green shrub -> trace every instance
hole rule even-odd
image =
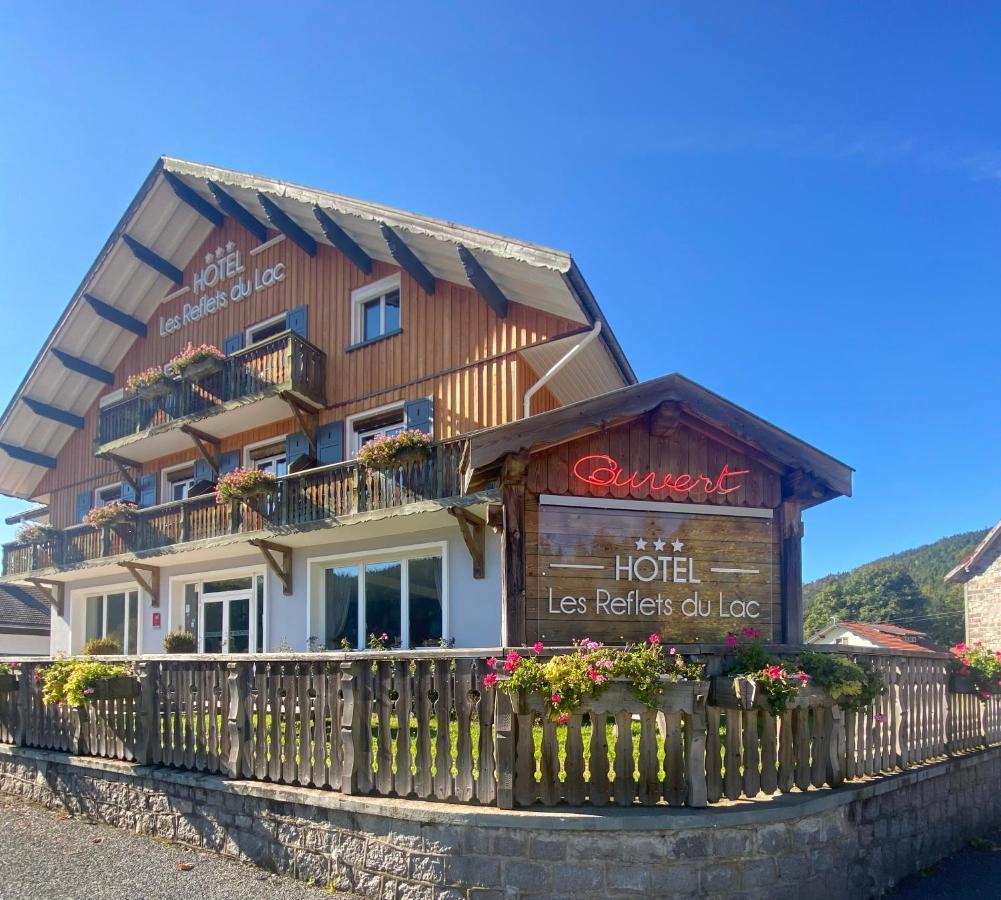
[[[83,650],[83,655],[88,656],[118,655],[122,655],[122,647],[114,638],[96,638],[88,641]]]
[[[193,653],[197,652],[197,643],[196,639],[192,633],[185,631],[172,631],[165,636],[164,641],[164,652],[170,654],[178,654]]]
[[[868,706],[885,690],[882,678],[878,672],[864,668],[845,656],[808,651],[803,653],[798,660],[801,669],[809,675],[813,683],[828,691],[834,700],[847,709],[858,710]]]
[[[59,659],[42,672],[43,699],[46,704],[67,703],[75,707],[84,704],[94,692],[94,684],[98,679],[127,676],[131,673],[126,665],[79,658]]]

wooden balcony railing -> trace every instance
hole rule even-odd
[[[96,443],[99,447],[189,417],[206,413],[233,401],[287,390],[319,405],[325,403],[325,380],[326,360],[324,352],[294,333],[286,331],[270,340],[251,346],[223,360],[218,371],[197,382],[179,380],[172,382],[170,393],[158,400],[134,396],[103,408],[100,413]]]
[[[464,443],[460,440],[435,444],[427,461],[385,472],[370,471],[352,461],[313,469],[279,478],[277,493],[260,504],[240,503],[218,504],[213,494],[141,509],[129,525],[101,528],[81,524],[63,530],[50,540],[39,542],[13,542],[3,546],[3,575],[11,576],[74,565],[88,561],[163,548],[189,542],[280,527],[295,527],[363,512],[395,508],[424,500],[437,500],[461,494],[460,465]]]

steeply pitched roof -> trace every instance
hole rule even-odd
[[[587,326],[602,323],[602,338],[588,351],[598,355],[620,384],[633,383],[636,377],[573,259],[568,253],[366,201],[235,171],[164,157],[158,160],[76,291],[0,419],[0,493],[23,498],[32,498],[46,469],[72,433],[75,425],[39,415],[28,403],[55,406],[72,417],[84,415],[106,386],[63,365],[56,351],[113,373],[138,335],[125,328],[110,327],[97,309],[148,323],[165,296],[178,287],[172,276],[182,271],[224,214],[238,214],[261,229],[295,228],[319,245],[359,248],[363,256],[397,265],[387,235],[404,242],[436,279],[473,285],[474,273],[484,272],[508,299]],[[157,269],[139,259],[148,250],[166,263]]]
[[[0,585],[0,628],[11,627],[36,630],[40,633],[48,633],[50,626],[50,607],[38,589],[9,584]]]
[[[946,648],[931,641],[925,633],[885,623],[865,623],[841,621],[820,631],[819,635],[824,635],[827,631],[840,627],[847,629],[858,636],[886,649],[904,651],[932,653],[942,653],[949,652]]]
[[[948,573],[944,579],[946,583],[964,583],[978,573],[979,565],[1001,539],[1001,521],[999,521],[987,534],[971,554]]]

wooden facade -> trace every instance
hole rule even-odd
[[[184,271],[184,286],[190,288],[196,275],[218,248],[231,247],[240,252],[247,277],[284,263],[284,279],[185,327],[163,335],[161,321],[181,314],[184,304],[198,300],[194,291],[181,288],[169,294],[148,324],[148,337],[137,339],[115,371],[115,382],[108,392],[121,388],[128,376],[165,363],[188,343],[223,346],[229,336],[293,309],[306,307],[308,340],[326,353],[326,407],[319,413],[319,425],[342,421],[348,416],[401,401],[430,396],[434,403],[434,438],[439,440],[518,419],[525,392],[538,378],[517,351],[578,330],[580,325],[513,302],[502,319],[473,288],[438,280],[434,295],[428,295],[408,273],[376,260],[367,276],[335,248],[320,245],[313,256],[271,232],[265,246],[230,217],[203,244]],[[94,456],[94,443],[101,409],[96,402],[85,416],[85,425],[71,436],[58,456],[58,466],[43,477],[36,495],[48,496],[52,525],[65,528],[76,521],[75,498],[78,493],[120,480],[122,474],[112,462]],[[401,329],[398,333],[353,349],[351,343],[352,291],[400,272]],[[299,430],[290,412],[289,418],[223,437],[219,448],[224,453]],[[199,457],[193,448],[144,463],[143,473],[154,473]],[[533,399],[533,413],[557,407],[557,399],[544,388]]]

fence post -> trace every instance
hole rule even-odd
[[[71,725],[72,729],[71,744],[71,753],[78,755],[89,755],[90,746],[89,735],[89,709],[87,705],[79,705],[71,708]]]
[[[842,785],[845,779],[847,745],[845,723],[845,710],[836,702],[829,708],[831,730],[828,746],[828,757],[826,779],[830,786],[835,787]]]
[[[496,799],[497,807],[501,809],[514,809],[515,731],[516,726],[510,697],[505,691],[495,690],[495,738],[496,744],[495,755],[497,774],[497,792]]]
[[[30,695],[35,669],[35,664],[21,663],[19,667],[20,671],[17,700],[15,742],[17,746],[26,746],[28,738],[28,726],[31,700]]]
[[[155,762],[154,753],[154,741],[158,738],[155,727],[156,719],[154,712],[156,703],[158,663],[142,662],[139,667],[139,682],[140,690],[138,702],[135,753],[137,763],[144,765],[151,765]]]
[[[684,733],[687,790],[686,805],[694,808],[705,807],[708,802],[708,780],[706,766],[708,723],[706,707],[707,701],[707,692],[696,696],[693,711],[687,715]]]
[[[227,762],[227,771],[230,778],[239,778],[243,775],[252,775],[249,765],[244,765],[249,759],[249,749],[246,745],[252,736],[248,722],[250,717],[249,708],[249,685],[247,675],[248,669],[240,663],[231,662],[227,664],[229,698],[229,706],[227,712],[227,724],[229,739],[229,750]]]
[[[347,661],[342,664],[340,681],[342,697],[339,726],[341,734],[342,757],[341,772],[341,793],[352,795],[359,793],[359,765],[361,730],[366,724],[362,722],[361,709],[362,704],[358,702],[358,677],[356,671],[358,663]]]
[[[894,736],[896,763],[899,768],[904,769],[908,767],[910,758],[909,747],[909,699],[910,669],[906,658],[896,658],[894,666],[895,677],[894,682],[894,696],[896,713],[895,720],[896,726]]]

